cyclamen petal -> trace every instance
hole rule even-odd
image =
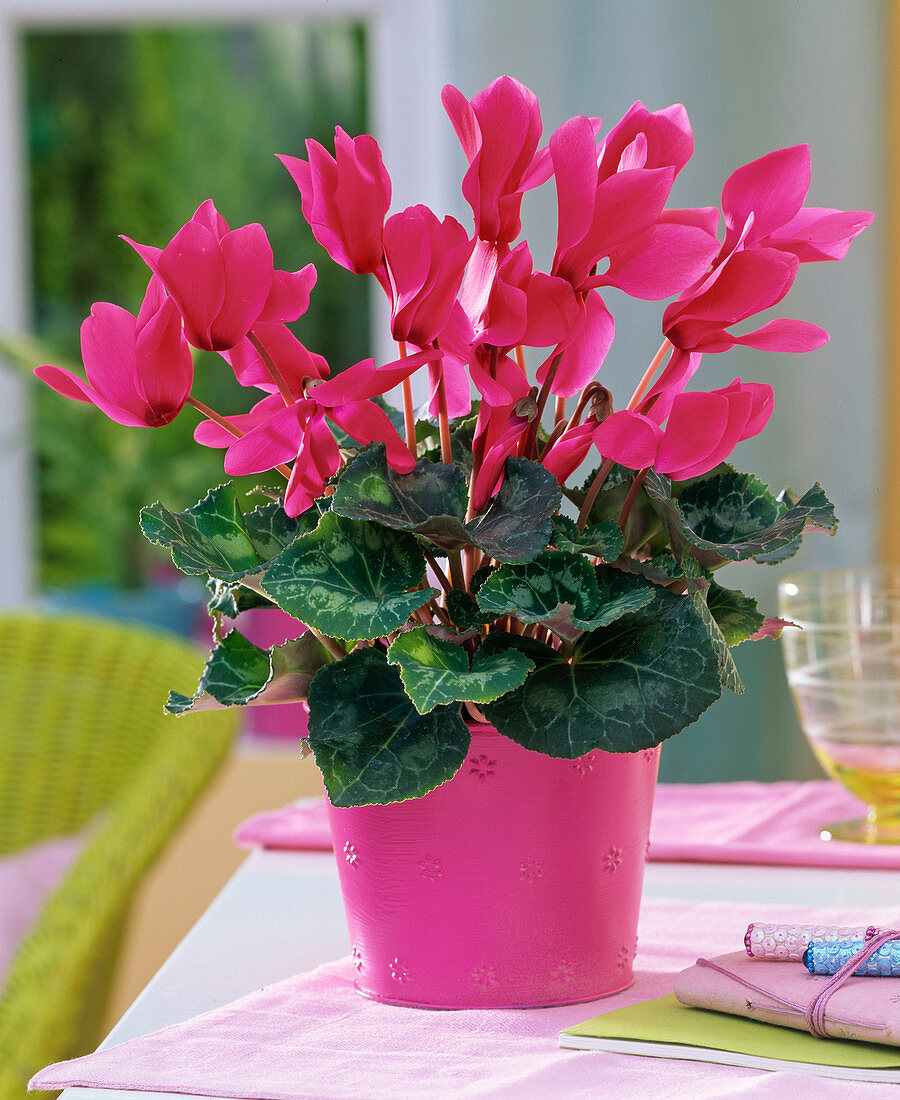
[[[630,469],[642,469],[652,465],[655,460],[659,441],[662,435],[661,429],[648,417],[624,409],[613,413],[593,431],[593,443],[604,458],[610,458]]]
[[[335,262],[357,273],[378,273],[382,264],[382,227],[390,205],[391,181],[383,165],[379,147],[372,136],[365,135],[352,139],[338,126],[335,131],[335,158],[317,142],[307,139],[306,147],[309,160],[283,155],[279,158],[290,173],[301,193],[301,209],[316,238]]]
[[[193,382],[193,360],[189,347],[183,337],[181,317],[173,300],[169,297],[142,327],[138,321],[135,345],[135,386],[148,406],[162,422],[173,417],[172,409],[180,410],[190,394]]]
[[[138,318],[120,307],[107,303],[96,303],[81,329],[82,356],[87,377],[86,382],[71,372],[49,365],[38,367],[34,374],[64,396],[92,403],[113,420],[124,425],[159,427],[172,421],[181,410],[190,393],[193,377],[193,360],[181,327],[181,320],[174,302],[161,295],[158,282],[151,279]]]
[[[205,446],[217,448],[226,448],[231,446],[236,439],[269,420],[273,414],[285,407],[280,395],[276,393],[261,400],[247,413],[233,415],[225,418],[237,431],[230,432],[216,421],[210,420],[200,421],[195,428],[193,435],[195,441]]]
[[[800,353],[810,351],[822,346],[830,340],[829,334],[818,326],[809,322],[783,318],[772,321],[752,332],[733,337],[733,342],[739,344],[765,350]]]
[[[304,380],[308,378],[326,378],[329,373],[329,367],[324,357],[307,349],[283,322],[256,322],[252,331],[255,339],[278,366],[279,372],[292,394],[298,398],[302,396]],[[232,368],[238,381],[244,386],[254,386],[271,393],[277,392],[277,386],[255,347],[246,339],[228,351],[220,353]]]
[[[736,170],[725,183],[722,194],[722,206],[729,235],[739,232],[750,213],[754,213],[754,223],[748,244],[765,237],[794,217],[802,206],[811,183],[811,162],[809,146],[804,144],[772,152]],[[726,236],[726,248],[730,240]]]
[[[587,294],[583,303],[580,317],[560,354],[560,359],[556,374],[551,385],[551,392],[559,396],[570,397],[580,392],[596,375],[603,363],[614,338],[615,328],[614,319],[600,296],[592,291]],[[538,369],[537,380],[540,385],[545,381],[553,356]]]
[[[459,90],[449,85],[442,90],[442,101],[470,165],[463,182],[462,192],[474,212],[477,237],[486,241],[510,243],[521,231],[520,209],[523,192],[548,178],[542,157],[536,155],[542,129],[539,105],[535,93],[510,76],[500,76],[469,102]],[[540,169],[534,162],[540,160]]]
[[[211,350],[231,348],[245,337],[262,312],[267,302],[274,278],[274,263],[272,250],[262,226],[254,222],[226,234],[219,243],[225,274],[225,294],[220,308],[209,327]]]
[[[295,321],[305,314],[309,306],[311,292],[317,280],[317,271],[311,262],[297,272],[290,272],[276,270],[268,297],[258,319],[258,323],[285,322]]]
[[[562,486],[587,457],[593,442],[593,435],[597,422],[587,421],[568,430],[554,443],[549,452],[541,458],[541,463]]]
[[[651,112],[638,100],[629,109],[620,121],[612,127],[602,142],[598,156],[598,172],[601,179],[622,169],[622,159],[627,149],[632,146],[637,138],[641,138],[644,152],[638,167],[673,167],[677,172],[681,170],[693,154],[694,143],[692,131],[686,110],[682,104],[674,104],[667,108]]]
[[[412,453],[400,437],[384,410],[371,401],[361,400],[325,409],[328,416],[350,436],[365,446],[369,443],[378,441],[385,443],[387,463],[400,473],[409,473],[415,468],[416,460]]]
[[[255,474],[269,470],[280,464],[291,460],[296,456],[302,442],[307,419],[312,409],[312,403],[302,399],[291,406],[283,406],[262,423],[231,443],[226,453],[224,464],[225,472],[231,475]]]
[[[440,221],[429,208],[419,204],[391,217],[384,225],[384,253],[390,279],[392,300],[391,326],[394,339],[423,347],[431,343],[447,325],[460,288],[467,263],[474,247],[465,230],[455,219],[449,216]]]

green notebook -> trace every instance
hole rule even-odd
[[[559,1045],[565,1048],[600,1050],[644,1056],[693,1060],[771,1070],[780,1070],[860,1081],[900,1083],[900,1047],[834,1039],[821,1040],[797,1030],[681,1004],[673,994],[605,1013],[560,1032]]]

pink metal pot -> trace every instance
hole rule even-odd
[[[456,776],[422,798],[391,805],[329,809],[359,992],[382,1002],[437,1008],[532,1007],[579,1002],[616,992],[631,984],[637,922],[658,762],[658,750],[619,755],[595,751],[574,761],[554,759],[524,749],[487,726],[475,726],[467,759]]]

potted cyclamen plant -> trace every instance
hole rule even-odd
[[[131,243],[153,272],[138,318],[111,304],[97,304],[81,330],[87,381],[49,365],[35,373],[63,395],[91,402],[123,424],[162,426],[190,404],[204,416],[194,435],[202,445],[225,448],[225,472],[234,475],[279,470],[287,480],[283,494],[253,508],[224,483],[183,513],[155,504],[141,513],[145,536],[170,548],[180,570],[209,578],[216,641],[196,696],[168,699],[173,715],[215,707],[309,700],[308,738],[327,790],[361,991],[384,1000],[441,1006],[549,1004],[588,999],[629,983],[659,744],[695,720],[722,692],[743,690],[729,648],[780,630],[747,596],[719,585],[716,571],[730,561],[778,562],[793,555],[808,530],[835,531],[835,511],[818,484],[801,496],[781,493],[724,463],[737,443],[762,431],[773,409],[772,387],[742,380],[709,392],[692,386],[702,358],[734,345],[798,353],[823,345],[828,334],[810,323],[779,318],[737,335],[731,327],[780,302],[804,262],[840,259],[872,215],[803,206],[810,179],[809,149],[802,145],[771,153],[733,172],[722,191],[723,236],[717,209],[666,209],[673,181],[693,151],[692,129],[680,104],[653,113],[637,102],[603,138],[599,118],[569,118],[540,149],[541,119],[536,96],[511,77],[501,77],[470,101],[450,86],[442,98],[469,165],[461,188],[474,213],[474,232],[419,205],[388,216],[392,188],[375,140],[335,131],[335,157],[310,140],[307,159],[281,158],[300,190],[303,215],[334,262],[377,279],[389,299],[397,359],[383,366],[367,359],[335,374],[286,327],[305,313],[316,273],[276,271],[264,230],[257,223],[232,230],[208,200],[163,249]],[[614,322],[602,293],[609,287],[648,301],[665,299],[660,350],[619,409],[597,375],[613,340]],[[218,352],[242,384],[264,394],[248,414],[214,411],[193,398],[191,346]],[[536,271],[519,223],[522,196],[553,177],[558,195],[558,242],[549,273]],[[265,651],[222,624],[245,608],[273,604],[309,625],[303,637]],[[428,416],[416,421],[409,379],[428,373]],[[534,385],[525,372],[525,347],[542,349]],[[402,414],[383,401],[398,389]]]

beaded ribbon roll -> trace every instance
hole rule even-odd
[[[863,939],[847,940],[833,942],[811,941],[801,957],[811,974],[829,975],[835,974],[855,955],[866,945]],[[854,976],[873,976],[900,977],[900,939],[883,944],[865,961],[852,971]]]
[[[873,928],[858,927],[852,928],[823,925],[788,925],[752,923],[748,927],[744,940],[747,952],[751,957],[763,959],[800,961],[806,948],[812,940],[825,943],[849,940],[867,940],[879,930]]]

